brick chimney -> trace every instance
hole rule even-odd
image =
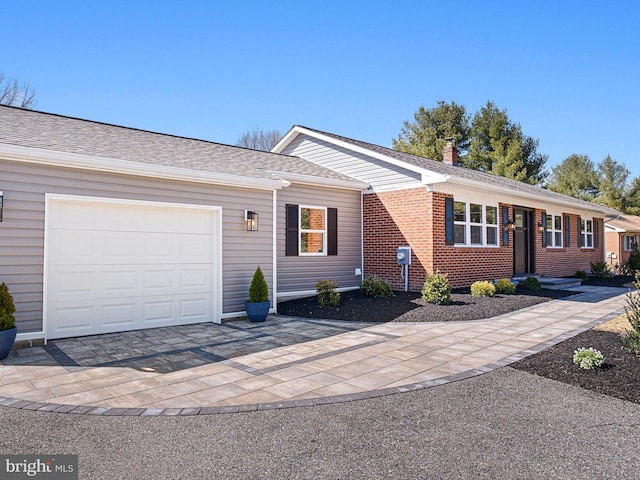
[[[443,162],[450,165],[455,166],[459,166],[458,159],[458,151],[457,147],[453,142],[453,138],[446,138],[447,143],[443,150]]]

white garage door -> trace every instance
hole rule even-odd
[[[219,251],[220,208],[210,207],[49,195],[47,199],[45,250],[45,292],[44,321],[46,338],[51,339],[213,321],[220,321]]]

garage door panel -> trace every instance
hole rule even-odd
[[[51,199],[47,213],[47,239],[46,320],[47,338],[58,338],[137,329],[213,321],[215,313],[214,292],[221,287],[214,285],[215,257],[215,232],[219,227],[219,212],[215,209],[195,209],[185,206],[134,202],[130,205],[104,202],[99,199],[70,199]]]

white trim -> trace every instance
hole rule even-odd
[[[581,249],[595,249],[594,242],[594,221],[592,217],[580,217],[580,222],[584,222],[585,228],[584,232],[582,229],[582,225],[580,224],[578,225],[579,235],[582,237],[580,242],[581,244]],[[587,222],[591,222],[591,231],[589,234],[587,231]],[[591,240],[591,246],[586,245],[588,236],[590,236]]]
[[[284,172],[274,170],[270,172],[284,180],[291,183],[321,186],[325,186],[342,189],[355,190],[365,190],[369,188],[369,184],[365,182],[354,180],[334,179]]]
[[[565,240],[564,236],[565,228],[565,215],[547,211],[546,213],[547,223],[549,223],[549,219],[551,218],[552,229],[548,229],[546,225],[544,227],[547,231],[547,237],[546,244],[548,249],[560,249],[565,248]],[[559,231],[555,229],[555,224],[554,220],[556,217],[560,218],[561,227]],[[561,241],[561,245],[555,245],[555,234],[560,232]],[[549,241],[550,237],[554,241],[552,242]]]
[[[277,314],[277,228],[277,191],[273,189],[272,200],[272,280],[273,302],[273,306]]]
[[[269,179],[248,177],[224,173],[212,172],[154,164],[142,163],[96,156],[55,151],[0,143],[0,157],[5,160],[61,167],[140,176],[172,180],[261,189],[277,189],[289,186],[290,183],[282,179]]]
[[[44,331],[38,331],[34,332],[31,332],[17,333],[15,342],[33,340],[38,340],[42,339],[43,340],[45,345],[46,345],[46,341]]]
[[[500,248],[500,213],[499,205],[484,203],[480,201],[469,200],[464,197],[456,198],[454,195],[454,247],[479,248]],[[471,222],[471,204],[482,206],[482,221],[479,223],[475,222]],[[465,203],[465,220],[461,221],[455,220],[455,203]],[[465,226],[465,243],[455,243],[455,226]],[[482,243],[471,243],[471,227],[481,227]],[[495,213],[496,224],[487,223],[487,208],[495,208]],[[496,243],[492,244],[488,243],[487,232],[489,228],[495,229],[496,233]]]
[[[222,206],[176,203],[101,197],[45,193],[44,245],[43,274],[43,297],[42,326],[45,345],[47,341],[46,334],[48,321],[47,317],[48,291],[48,267],[50,254],[49,249],[49,233],[51,226],[49,222],[49,215],[50,205],[52,201],[90,202],[123,205],[147,206],[199,210],[203,210],[217,213],[213,222],[212,243],[214,261],[213,270],[214,282],[212,295],[214,304],[214,309],[212,323],[220,324],[222,319],[223,286],[222,243]]]

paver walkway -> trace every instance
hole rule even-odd
[[[37,410],[112,415],[200,414],[265,409],[348,401],[413,390],[473,376],[513,362],[572,336],[623,312],[626,289],[599,287],[581,287],[582,294],[541,304],[515,312],[484,320],[437,323],[392,323],[378,324],[328,337],[241,355],[231,359],[162,373],[121,366],[6,365],[0,368],[0,405]]]

